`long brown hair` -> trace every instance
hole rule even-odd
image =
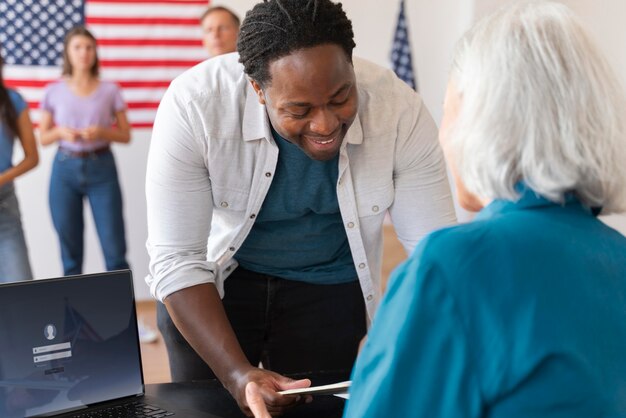
[[[93,34],[89,31],[83,26],[76,26],[66,33],[64,40],[63,59],[62,75],[72,75],[72,69],[68,54],[68,47],[70,42],[73,37],[78,36],[83,36],[92,40],[95,47],[97,41]],[[91,75],[95,77],[99,76],[99,61],[97,53],[97,49],[96,51],[94,64],[90,70]]]
[[[15,136],[18,132],[17,118],[18,116],[15,108],[10,98],[8,90],[5,86],[2,74],[3,59],[0,51],[0,122],[8,127],[9,133]]]

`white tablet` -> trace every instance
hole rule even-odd
[[[313,395],[326,395],[347,393],[348,389],[351,385],[351,381],[345,381],[337,383],[326,385],[309,387],[305,388],[287,390],[278,392],[279,394],[286,395],[308,394]]]

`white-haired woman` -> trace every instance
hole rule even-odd
[[[566,7],[553,3],[521,3],[502,10],[478,23],[459,43],[444,106],[440,138],[455,179],[461,205],[480,212],[474,222],[434,232],[423,241],[406,263],[396,270],[355,367],[346,417],[582,417],[626,417],[626,238],[596,219],[597,212],[609,213],[626,209],[626,129],[622,118],[626,107],[622,88],[576,18]]]

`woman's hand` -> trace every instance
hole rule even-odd
[[[102,137],[102,129],[98,126],[94,125],[88,127],[81,130],[80,131],[80,136],[86,141],[92,141],[103,138]]]
[[[58,126],[54,128],[57,136],[60,139],[70,142],[76,142],[81,136],[80,131],[78,130],[66,127]]]

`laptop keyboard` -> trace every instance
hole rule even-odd
[[[80,413],[72,416],[72,418],[160,418],[172,416],[175,413],[166,411],[158,407],[140,402],[134,402],[127,404],[117,405],[110,407],[87,412]]]

